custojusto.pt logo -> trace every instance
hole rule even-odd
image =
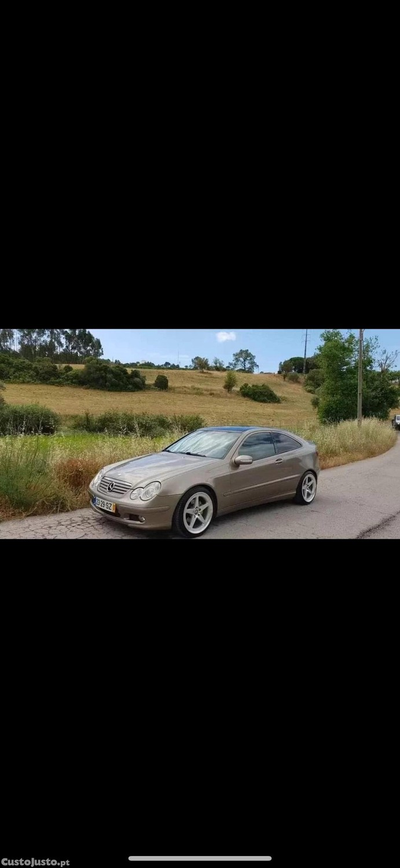
[[[70,860],[61,860],[46,858],[48,859],[39,859],[32,857],[28,859],[21,858],[19,859],[10,859],[5,857],[1,859],[1,866],[24,866],[32,868],[36,866],[58,866],[58,868],[64,868],[70,866]]]

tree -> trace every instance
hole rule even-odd
[[[64,329],[49,329],[45,330],[45,334],[43,340],[39,344],[37,352],[38,356],[44,358],[48,358],[54,361],[58,356],[63,346],[64,336]]]
[[[255,368],[259,369],[259,365],[256,362],[255,355],[251,353],[248,349],[242,349],[233,355],[233,359],[232,366],[234,369],[238,369],[244,373],[254,373]]]
[[[196,357],[192,359],[192,365],[195,370],[197,370],[201,372],[205,372],[209,370],[209,363],[208,359],[202,357],[196,356]]]
[[[233,371],[228,371],[226,377],[224,384],[224,389],[229,393],[231,393],[233,389],[237,384],[238,381],[236,373]]]
[[[286,373],[286,374],[294,372],[299,373],[303,373],[304,363],[304,359],[300,357],[293,357],[280,363],[278,373],[281,374]]]
[[[224,362],[216,357],[213,361],[213,367],[215,371],[221,372],[225,371],[225,367]]]
[[[320,367],[324,378],[323,383],[318,389],[318,414],[322,422],[335,423],[348,419],[355,419],[357,415],[358,365],[358,339],[351,333],[345,336],[338,330],[327,330],[322,334],[323,344],[320,348]],[[399,389],[392,381],[388,371],[378,371],[374,369],[378,349],[377,339],[369,339],[364,342],[363,374],[364,388],[363,413],[364,417],[373,416],[386,420],[391,409],[396,406],[399,399]]]
[[[278,374],[286,374],[293,373],[303,374],[304,368],[304,357],[292,357],[279,364]],[[306,360],[306,373],[308,373],[319,366],[319,357],[315,355]]]
[[[285,361],[280,363],[279,366],[278,374],[283,376],[284,380],[286,380],[287,376],[292,370],[292,365],[291,360],[287,360]]]
[[[95,338],[87,329],[64,329],[62,332],[65,346],[63,351],[60,355],[60,360],[68,363],[79,362],[87,358],[100,358],[103,354],[103,349],[100,340]]]
[[[378,366],[381,372],[386,372],[391,370],[394,366],[396,362],[399,355],[399,351],[395,351],[391,353],[384,350],[381,357],[378,362]]]
[[[386,420],[391,409],[397,407],[400,400],[400,389],[391,380],[388,371],[369,371],[366,379],[363,394],[363,413],[364,417],[368,417],[373,416],[381,419]]]
[[[46,331],[45,329],[17,329],[20,340],[20,355],[24,358],[30,361],[34,361],[37,357],[38,349],[45,335]]]
[[[306,377],[304,383],[304,387],[306,391],[312,394],[315,394],[317,390],[323,385],[324,379],[324,375],[323,371],[319,368],[313,368]]]
[[[0,329],[0,352],[5,351],[12,349],[12,345],[14,336],[14,329]]]

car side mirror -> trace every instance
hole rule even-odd
[[[251,465],[253,463],[253,459],[251,456],[247,455],[239,455],[234,458],[234,464],[237,466],[247,465]]]

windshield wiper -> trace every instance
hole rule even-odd
[[[167,452],[171,454],[179,454],[188,455],[194,457],[200,457],[207,458],[208,456],[198,453],[194,453],[189,451],[187,452],[175,451],[168,448],[166,448],[162,451]]]

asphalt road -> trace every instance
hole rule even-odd
[[[289,502],[262,506],[217,519],[201,540],[249,538],[280,539],[400,539],[400,435],[396,446],[385,455],[321,472],[318,495],[314,503],[308,507],[301,507]],[[49,516],[42,516],[0,523],[0,539],[13,538],[80,538],[84,539],[97,538],[134,539],[175,538],[171,532],[155,533],[134,531],[99,517],[89,508],[72,512]]]

